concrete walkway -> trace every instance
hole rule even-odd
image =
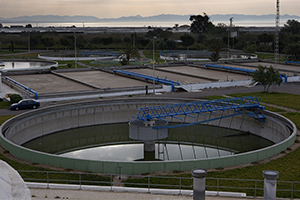
[[[152,194],[138,193],[113,192],[96,191],[78,190],[73,190],[51,189],[30,189],[32,197],[32,200],[41,200],[58,199],[81,200],[107,200],[105,199],[122,200],[192,200],[193,196],[169,195]],[[210,196],[206,196],[205,199],[208,200],[230,200],[234,199],[238,200],[255,199],[253,200],[259,199],[263,198],[242,197],[244,198],[236,197],[232,197]]]

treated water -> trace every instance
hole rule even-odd
[[[5,61],[5,62],[3,61],[4,66],[1,66],[0,70],[2,69],[6,70],[10,70],[25,69],[37,68],[40,67],[49,66],[49,63],[41,62],[19,62],[17,61],[13,62]]]
[[[143,158],[143,142],[133,140],[129,138],[129,130],[127,122],[122,124],[110,124],[85,127],[62,131],[33,140],[23,145],[25,147],[36,150],[53,154],[57,154],[66,157],[95,160],[133,161]],[[240,132],[236,130],[230,130],[225,128],[203,125],[189,126],[191,127],[169,129],[169,136],[166,140],[156,141],[156,149],[155,158],[159,160],[186,160],[195,159],[216,157],[235,154],[254,150],[273,145],[273,143],[267,140],[249,133]]]

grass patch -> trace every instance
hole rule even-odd
[[[250,179],[263,180],[262,173],[265,170],[275,170],[279,172],[279,177],[278,181],[300,181],[300,173],[299,169],[300,163],[300,147],[294,151],[280,158],[264,164],[255,163],[251,166],[228,170],[221,170],[208,172],[206,185],[209,190],[215,190],[214,186],[218,185],[215,178],[238,179]],[[296,95],[284,93],[266,93],[261,92],[257,93],[237,94],[231,96],[239,97],[242,96],[254,96],[261,97],[261,101],[264,102],[285,107],[289,107],[295,109],[299,109],[300,99],[300,95]],[[187,179],[182,180],[181,184],[188,187],[188,186],[192,185],[191,173],[189,173],[170,176],[170,178],[157,178],[151,179],[151,184],[164,185],[168,186],[155,186],[161,188],[174,188],[173,185],[179,185],[177,177],[186,177]],[[20,163],[9,159],[2,154],[0,154],[0,159],[5,161],[17,170],[49,171],[47,169],[38,167],[38,166]],[[240,187],[248,187],[255,188],[254,182],[244,181],[237,182],[228,180],[223,180],[219,182],[219,185],[236,187],[237,185]],[[126,186],[141,187],[147,187],[148,179],[146,178],[142,179],[138,178],[128,179],[125,183]],[[283,115],[295,123],[298,128],[300,128],[300,113],[284,113]],[[51,179],[67,179],[76,180],[78,176],[74,175],[62,174],[58,173],[57,175],[51,175]],[[103,178],[96,175],[94,176],[86,176],[86,179],[91,181],[91,185],[98,181],[108,180],[108,177]],[[280,197],[290,198],[290,192],[277,191],[277,196]],[[20,174],[25,178],[45,177],[45,174],[36,175],[32,174]],[[277,186],[278,189],[291,189],[290,183],[284,183]],[[0,123],[2,123],[13,116],[0,116]],[[216,96],[207,97],[208,100],[221,99],[225,97],[216,95]],[[245,189],[246,194],[253,197],[254,191]],[[295,184],[293,190],[300,190],[300,184]],[[263,182],[258,182],[257,187],[263,188]],[[300,198],[300,194],[294,192],[294,198]],[[263,195],[262,191],[258,191],[256,195],[261,196]],[[226,190],[234,192],[237,191],[236,189]],[[132,185],[132,183],[138,183],[141,185]],[[267,108],[268,110],[272,108]]]
[[[7,101],[3,101],[1,102],[0,103],[0,109],[8,109],[10,107],[11,103]]]
[[[62,69],[75,68],[75,62],[73,61],[58,61],[58,69]],[[77,63],[77,68],[86,68],[82,66]]]
[[[16,115],[7,115],[5,116],[0,116],[0,126],[2,124],[9,119],[15,116]]]
[[[226,97],[219,95],[211,95],[213,96],[209,96],[205,97],[205,100],[211,100],[222,99],[226,99]]]
[[[59,171],[54,171],[47,168],[37,166],[38,164],[37,163],[33,163],[29,164],[19,162],[11,159],[7,157],[9,153],[10,152],[5,150],[3,153],[4,154],[0,153],[0,160],[1,160],[7,163],[11,166],[16,170],[29,170],[25,172],[20,172],[20,176],[27,181],[40,182],[46,182],[47,178],[47,174],[48,172],[48,177],[52,180],[51,183],[75,184],[79,184],[79,180],[81,180],[82,184],[91,185],[110,185],[109,183],[112,179],[108,176],[101,176],[97,174],[82,173],[79,178],[79,174],[70,173],[66,173],[66,169],[65,172]],[[8,115],[6,116],[0,116],[0,125],[2,124],[9,119],[15,116],[16,115]],[[64,181],[57,181],[59,180],[66,180]],[[43,181],[40,180],[42,179]]]
[[[274,112],[287,112],[285,110],[278,108],[275,107],[262,105],[263,106],[267,109],[266,110]]]
[[[300,110],[300,95],[285,93],[278,93],[276,92],[274,93],[257,92],[253,93],[243,93],[231,94],[229,95],[235,97],[252,96],[260,97],[262,102],[268,103],[272,104],[289,108],[297,110]]]
[[[16,54],[19,52],[13,52],[13,54],[11,55],[6,55],[1,57],[1,59],[39,59],[38,56],[41,53],[28,53]]]
[[[274,54],[270,54],[260,53],[255,53],[258,57],[258,59],[270,59],[274,58]]]
[[[295,113],[292,112],[288,113],[283,113],[282,115],[286,117],[292,121],[297,127],[299,130],[300,128],[300,113]]]
[[[216,190],[217,182],[216,178],[237,179],[242,179],[261,180],[261,182],[257,182],[257,188],[263,188],[263,181],[262,172],[265,170],[275,170],[279,172],[279,177],[278,181],[300,181],[300,172],[298,169],[300,165],[300,147],[298,149],[280,158],[264,164],[255,163],[251,166],[228,170],[221,170],[208,172],[206,183],[206,188],[209,190]],[[299,109],[300,99],[300,95],[296,95],[284,93],[262,93],[233,94],[234,97],[251,96],[261,97],[261,101],[264,102],[285,107],[289,107],[295,109]],[[219,180],[219,186],[234,187],[255,188],[255,182],[247,181],[238,181],[238,182],[230,180]],[[300,113],[284,113],[282,115],[293,121],[298,128],[300,128]],[[237,192],[245,192],[249,196],[255,196],[254,190],[244,189],[243,191],[235,189],[226,189],[226,191]],[[161,181],[155,182],[155,178],[151,183],[155,184],[172,185],[174,184],[174,180],[164,179],[164,182]],[[291,192],[277,191],[277,197],[290,198],[291,196]],[[277,185],[277,189],[291,189],[291,183],[281,183]],[[192,178],[190,171],[189,173],[177,175],[173,175],[173,177],[183,177]],[[129,184],[136,181],[143,184],[148,179],[134,180],[131,179],[127,181]],[[212,96],[205,98],[209,100],[225,98],[222,96]],[[281,111],[283,110],[271,107],[267,107],[268,110],[277,111]],[[300,184],[294,184],[293,189],[296,190],[300,190]],[[263,190],[255,192],[257,196],[263,196]],[[294,192],[294,198],[300,198],[300,193]],[[192,184],[192,181],[186,180],[188,182],[186,185]]]
[[[161,63],[165,62],[163,61],[165,60],[160,59],[160,51],[155,51],[155,55],[154,55],[156,62]],[[152,60],[153,58],[153,51],[145,51],[142,53],[146,56],[145,57]]]
[[[13,51],[15,52],[7,51],[0,51],[1,56],[2,55],[9,54],[20,53],[25,52],[27,51]]]

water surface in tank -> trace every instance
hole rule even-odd
[[[56,154],[67,157],[84,159],[97,160],[126,161],[132,161],[142,159],[144,154],[143,147],[143,143],[130,139],[129,136],[128,123],[122,123],[120,124],[110,124],[84,127],[62,131],[42,137],[36,139],[26,143],[22,146],[32,149],[53,154]],[[273,143],[267,140],[249,133],[241,132],[219,127],[203,125],[197,125],[183,128],[177,128],[169,129],[169,136],[166,140],[156,141],[155,160],[186,160],[217,157],[241,153],[258,149],[273,145]]]
[[[25,62],[17,61],[2,61],[3,66],[0,66],[0,70],[20,70],[36,68],[42,67],[49,66],[49,63],[44,62],[32,61],[23,61]]]

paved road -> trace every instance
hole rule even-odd
[[[178,93],[173,93],[161,95],[164,97],[183,98],[193,98],[197,99],[198,98],[202,98],[207,96],[218,95],[228,95],[236,93],[243,93],[258,92],[262,92],[264,87],[260,86],[257,86],[253,87],[233,87],[227,88],[211,89],[203,90],[202,92]],[[300,82],[294,82],[292,83],[284,83],[279,86],[275,88],[270,88],[269,92],[280,92],[287,93],[296,94],[300,95]]]
[[[164,94],[158,97],[164,98],[182,98],[199,99],[203,98],[207,96],[218,95],[228,95],[236,93],[262,92],[264,87],[260,86],[256,86],[254,87],[235,87],[227,88],[211,89],[207,89],[200,92],[186,92],[170,93]],[[279,86],[276,87],[276,89],[272,88],[270,88],[270,92],[274,91],[295,94],[300,95],[300,82],[296,82],[292,83],[284,83]],[[21,113],[31,111],[29,110],[25,110],[13,111],[6,109],[1,109],[0,111],[0,115],[16,115]],[[154,96],[148,95],[149,99],[150,98]],[[43,104],[42,103],[42,107],[47,105]],[[56,104],[60,102],[55,102]],[[158,96],[155,96],[156,99]]]
[[[83,190],[79,190],[47,189],[30,189],[32,197],[32,200],[39,200],[58,199],[81,200],[118,200],[122,199],[123,200],[192,200],[193,196],[169,195],[150,194],[142,193],[134,193],[114,192],[92,191]],[[263,199],[262,198],[240,197],[233,197],[211,196],[206,196],[205,199],[210,200],[246,200],[250,198],[253,200]]]

